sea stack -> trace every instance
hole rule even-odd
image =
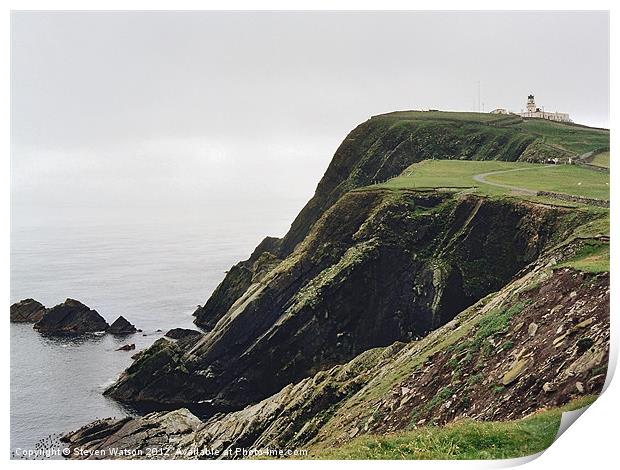
[[[117,335],[133,334],[137,331],[136,327],[127,320],[123,316],[119,316],[110,326],[106,332]]]
[[[99,313],[78,301],[73,299],[66,299],[66,301],[50,309],[45,316],[34,325],[34,329],[43,333],[58,334],[79,334],[93,332],[105,331],[110,327],[105,320]]]
[[[30,299],[25,299],[11,305],[10,310],[10,321],[20,323],[35,323],[41,320],[47,311],[43,304],[33,299],[29,298]]]

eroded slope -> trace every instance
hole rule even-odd
[[[124,402],[187,405],[208,404],[220,409],[239,408],[275,393],[285,386],[339,363],[344,363],[367,349],[421,337],[450,320],[459,312],[487,294],[501,288],[523,267],[536,259],[550,240],[563,238],[569,230],[567,221],[580,216],[569,209],[511,200],[498,200],[448,193],[377,190],[349,192],[326,213],[292,254],[254,282],[212,329],[194,345],[184,347],[161,340],[143,354],[106,393]]]

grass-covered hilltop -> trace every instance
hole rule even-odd
[[[64,437],[70,448],[89,451],[76,457],[115,458],[110,449],[125,449],[138,458],[242,458],[257,449],[299,450],[292,458],[504,458],[532,454],[549,446],[558,430],[561,411],[587,405],[601,392],[606,376],[609,340],[609,131],[572,124],[494,114],[405,111],[376,116],[355,128],[338,148],[315,193],[282,239],[267,237],[247,260],[233,266],[205,304],[195,312],[195,323],[207,333],[178,340],[161,339],[140,355],[105,393],[123,403],[162,410],[141,417],[100,420]],[[169,446],[170,452],[157,456],[146,451],[155,446]]]

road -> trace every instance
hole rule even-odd
[[[532,195],[536,195],[538,191],[525,188],[493,182],[487,181],[485,178],[489,176],[494,175],[502,174],[511,172],[524,171],[541,170],[540,166],[535,168],[522,168],[496,171],[479,174],[473,176],[473,179],[477,182],[494,186],[519,192],[525,194]],[[542,168],[547,168],[551,166],[551,165],[547,166],[543,166]]]

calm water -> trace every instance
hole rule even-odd
[[[282,235],[288,228],[298,207],[281,210],[269,210],[240,217],[227,216],[213,217],[167,220],[118,222],[109,224],[94,223],[13,223],[11,237],[11,303],[31,296],[49,307],[69,297],[76,298],[97,311],[110,323],[122,314],[144,332],[120,339],[109,335],[63,339],[42,336],[26,324],[11,324],[11,448],[32,448],[37,441],[49,434],[73,430],[97,418],[126,415],[133,413],[101,393],[132,361],[130,356],[151,344],[168,329],[174,327],[194,327],[191,316],[197,305],[204,302],[232,264],[246,258],[265,235]],[[136,351],[124,352],[115,350],[125,343],[136,343]]]

